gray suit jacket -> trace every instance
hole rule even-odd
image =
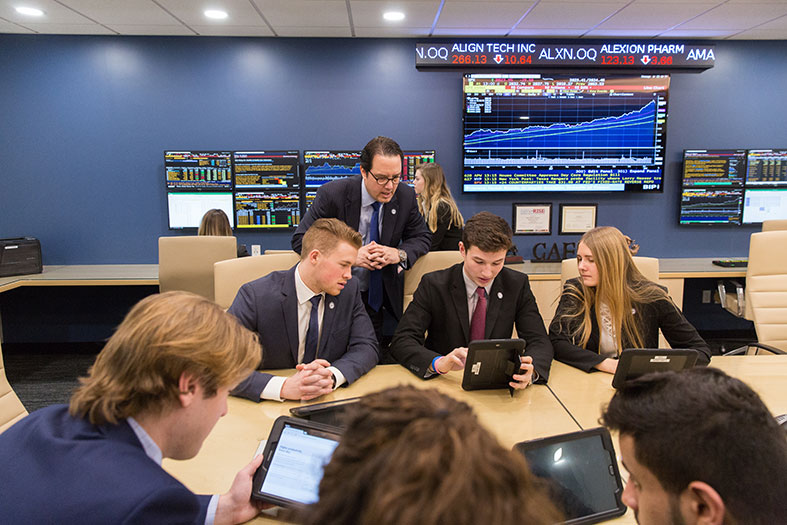
[[[259,334],[262,350],[262,359],[259,369],[275,369],[292,368],[296,367],[298,350],[297,301],[294,268],[284,271],[277,271],[242,286],[228,311],[240,320],[245,327]],[[351,279],[338,296],[326,295],[321,334],[317,357],[327,360],[345,376],[348,385],[353,382],[376,365],[379,360],[379,350],[373,327],[362,302],[357,280]],[[255,372],[233,390],[233,395],[259,401],[260,395],[272,376],[265,373]]]

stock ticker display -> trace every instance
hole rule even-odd
[[[781,150],[767,149],[769,150],[748,150],[748,160],[746,181],[747,185],[780,186],[787,187],[787,149]]]
[[[165,151],[165,163],[166,181],[168,189],[224,191],[232,189],[231,151]]]
[[[464,99],[463,188],[465,192],[526,191],[662,191],[668,91],[670,79],[668,75],[647,75],[619,78],[581,77],[560,79],[529,75],[465,74],[463,83]]]
[[[297,227],[300,221],[300,199],[298,191],[269,191],[265,192],[235,192],[235,210],[237,218],[237,228],[242,229],[258,228],[269,229],[290,228]]]

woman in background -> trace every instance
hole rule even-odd
[[[407,385],[364,396],[348,413],[347,427],[324,472],[320,485],[318,502],[306,508],[298,521],[305,524],[372,525],[429,525],[524,524],[545,525],[562,521],[558,512],[529,470],[523,456],[504,447],[482,426],[469,406],[434,390],[420,390]]]
[[[446,183],[444,173],[440,165],[435,163],[425,163],[416,167],[414,185],[419,209],[432,233],[432,245],[430,251],[445,250],[458,250],[458,243],[461,239],[464,223],[463,218],[456,204]]]
[[[203,216],[198,231],[198,235],[221,236],[232,236],[233,234],[227,215],[222,209],[209,209]],[[249,256],[246,246],[243,244],[239,244],[237,250],[237,257],[244,257]]]
[[[636,246],[615,227],[597,227],[584,234],[577,247],[577,260],[580,277],[566,281],[549,333],[555,353],[555,359],[588,372],[596,369],[610,373],[615,372],[621,350],[629,348],[658,348],[660,328],[672,348],[693,349],[699,352],[697,365],[708,365],[711,354],[709,347],[672,301],[664,288],[644,277],[634,264],[631,251]]]

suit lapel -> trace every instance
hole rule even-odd
[[[499,312],[503,301],[504,296],[502,280],[502,271],[500,272],[493,282],[489,295],[487,298],[487,308],[485,324],[484,339],[490,339],[495,323],[499,316]]]
[[[460,325],[463,331],[464,341],[469,341],[470,334],[469,329],[469,316],[466,290],[463,275],[463,264],[458,264],[453,271],[454,273],[451,280],[451,296],[459,318]]]
[[[293,362],[297,364],[298,356],[298,313],[297,296],[294,279],[295,267],[288,271],[284,279],[281,292],[284,297],[281,303],[282,313],[282,317],[286,330],[288,341],[290,351],[293,357]]]
[[[322,322],[321,334],[316,357],[319,358],[327,359],[325,350],[329,339],[329,336],[332,332],[332,326],[334,322],[336,308],[338,300],[338,296],[336,297],[329,295],[326,292],[324,300],[324,310]]]
[[[361,206],[361,184],[363,184],[363,180],[359,175],[350,179],[355,182],[348,184],[348,194],[345,200],[345,218],[344,222],[353,229],[357,231],[359,230]]]

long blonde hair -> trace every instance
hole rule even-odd
[[[617,347],[618,355],[622,351],[624,342],[639,348],[643,347],[643,335],[641,325],[634,316],[633,304],[647,304],[665,299],[670,300],[668,294],[655,283],[645,278],[635,265],[631,253],[633,242],[616,228],[607,226],[592,229],[585,233],[579,243],[584,244],[592,251],[598,274],[598,282],[596,286],[586,286],[580,278],[578,284],[568,283],[563,292],[575,300],[579,306],[576,311],[566,313],[560,318],[561,324],[565,320],[567,325],[575,328],[568,334],[582,347],[586,347],[592,331],[591,313],[594,306],[597,325],[602,326],[599,304],[605,304],[609,309]]]
[[[434,232],[437,228],[439,203],[443,202],[449,206],[450,212],[450,219],[449,226],[464,227],[464,220],[455,202],[447,185],[442,167],[436,163],[424,163],[416,166],[416,174],[419,170],[424,181],[424,190],[417,198],[419,210],[424,217],[430,230]]]

